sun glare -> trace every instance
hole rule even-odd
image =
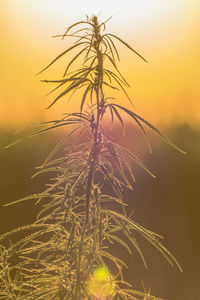
[[[63,33],[67,26],[77,21],[85,19],[86,13],[89,17],[93,14],[100,15],[100,20],[104,21],[113,15],[112,19],[107,25],[107,31],[115,33],[128,42],[150,62],[148,65],[141,63],[136,56],[129,60],[130,56],[126,49],[121,52],[121,70],[135,90],[130,90],[130,95],[140,98],[141,108],[156,112],[151,117],[158,120],[160,115],[156,110],[158,101],[164,101],[160,105],[165,112],[166,122],[169,122],[169,115],[175,114],[181,118],[188,119],[188,108],[194,116],[194,120],[199,123],[200,107],[196,100],[200,97],[197,79],[200,43],[198,38],[199,30],[200,0],[129,0],[125,1],[107,0],[96,1],[92,0],[75,0],[71,1],[63,0],[0,0],[0,16],[2,39],[2,46],[0,50],[0,55],[2,71],[2,88],[0,94],[2,101],[3,113],[0,117],[0,123],[6,122],[4,115],[10,114],[11,122],[15,122],[17,107],[23,107],[24,111],[23,116],[18,114],[20,124],[26,115],[31,120],[32,116],[36,116],[39,104],[45,93],[42,84],[36,83],[32,77],[54,57],[60,53],[67,46],[68,40],[52,39],[51,36]],[[190,108],[187,107],[187,95],[190,95]],[[130,65],[133,61],[135,73],[133,74]],[[11,83],[13,87],[12,91],[8,88]],[[12,72],[13,79],[9,78]],[[16,99],[14,104],[12,98]]]
[[[166,22],[166,19],[177,18],[177,22],[182,17],[186,15],[190,15],[191,8],[199,7],[198,0],[175,0],[171,1],[161,0],[135,0],[121,1],[117,2],[117,6],[115,0],[109,0],[111,1],[103,0],[99,1],[85,0],[83,6],[83,1],[79,0],[70,1],[62,0],[20,0],[20,2],[15,0],[3,0],[5,9],[6,7],[13,14],[21,16],[21,22],[23,22],[26,17],[31,21],[35,20],[35,27],[39,23],[42,29],[41,24],[49,24],[50,27],[57,28],[62,26],[66,26],[66,22],[70,24],[70,20],[76,19],[78,20],[87,14],[102,14],[103,18],[112,15],[121,19],[121,26],[124,22],[125,19],[127,23],[133,24],[131,23],[146,24],[149,26],[157,26],[159,21],[161,23]],[[155,30],[159,30],[158,26]]]

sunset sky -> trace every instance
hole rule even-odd
[[[77,21],[85,19],[85,15],[100,14],[100,20],[105,20],[112,15],[113,17],[107,25],[107,31],[116,34],[125,40],[148,60],[148,64],[132,54],[128,49],[119,47],[121,58],[119,67],[131,86],[129,94],[133,100],[136,112],[155,124],[166,126],[173,124],[178,125],[184,123],[188,123],[194,126],[200,127],[200,83],[200,0],[137,0],[117,1],[109,0],[96,1],[86,0],[82,1],[75,0],[71,1],[63,0],[0,0],[0,32],[1,36],[0,59],[1,70],[0,77],[0,127],[8,128],[12,126],[16,128],[43,120],[49,120],[65,111],[78,110],[79,101],[75,95],[66,107],[67,99],[63,99],[55,106],[48,110],[44,109],[53,101],[53,95],[47,97],[45,96],[52,86],[41,83],[39,79],[57,79],[62,76],[67,60],[67,56],[50,70],[39,76],[34,76],[56,56],[67,48],[72,40],[51,39],[51,35],[62,34],[68,26]],[[130,105],[123,96],[120,101],[125,105]]]

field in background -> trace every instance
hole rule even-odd
[[[171,268],[161,255],[145,241],[138,236],[140,244],[146,258],[148,266],[147,272],[138,258],[137,253],[131,256],[124,252],[129,269],[126,275],[135,288],[141,289],[141,283],[137,279],[143,277],[145,288],[152,287],[152,294],[166,299],[177,300],[197,299],[199,294],[198,280],[200,275],[198,265],[200,249],[199,232],[199,214],[200,204],[198,196],[199,192],[200,168],[200,131],[183,125],[177,128],[169,128],[165,130],[173,141],[188,153],[185,156],[179,153],[154,136],[152,138],[153,154],[149,155],[141,150],[143,146],[138,134],[131,126],[127,127],[126,138],[121,137],[121,143],[124,143],[138,155],[155,174],[157,178],[153,179],[141,169],[135,168],[136,183],[134,194],[126,192],[126,197],[130,210],[134,209],[133,217],[135,221],[151,230],[164,236],[164,245],[172,252],[182,265],[184,273],[179,273],[177,269]],[[34,172],[34,167],[40,165],[60,137],[58,134],[46,134],[18,144],[7,150],[2,150],[4,146],[16,139],[10,132],[0,131],[0,163],[1,167],[0,178],[0,189],[1,193],[0,206],[0,232],[2,233],[21,225],[31,223],[36,215],[37,210],[32,201],[3,208],[3,204],[30,194],[42,191],[49,178],[42,175],[34,179],[30,179]]]

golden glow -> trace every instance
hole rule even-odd
[[[136,111],[154,123],[164,125],[187,122],[196,126],[200,125],[199,81],[200,43],[199,39],[200,31],[200,0],[130,0],[125,2],[121,1],[116,5],[116,1],[94,1],[84,0],[84,6],[82,1],[50,0],[0,0],[0,24],[2,40],[0,51],[1,74],[0,107],[0,126],[21,126],[44,119],[50,119],[64,111],[78,109],[78,96],[71,100],[67,107],[64,99],[50,110],[44,110],[53,99],[53,95],[44,97],[51,87],[39,82],[40,79],[54,79],[62,75],[66,58],[40,77],[33,76],[52,59],[68,46],[70,42],[49,38],[53,35],[63,33],[66,27],[79,20],[85,18],[85,14],[101,13],[102,21],[113,14],[113,18],[108,24],[108,30],[119,35],[149,60],[147,64],[135,57],[127,50],[120,47],[121,59],[119,66],[131,86],[129,93],[134,102]],[[128,107],[128,101],[122,96],[119,101],[126,101]]]
[[[90,278],[86,284],[86,289],[89,296],[93,298],[92,299],[106,300],[108,296],[114,296],[116,291],[116,285],[109,272],[108,268],[105,266],[99,266],[94,270],[93,274]]]

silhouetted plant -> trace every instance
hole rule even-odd
[[[59,127],[73,126],[47,157],[34,176],[47,172],[53,172],[54,176],[44,192],[32,195],[11,203],[11,204],[36,198],[36,205],[42,205],[36,221],[32,224],[15,229],[0,236],[1,243],[0,268],[1,275],[0,288],[0,299],[31,299],[100,299],[159,299],[146,292],[141,292],[133,290],[130,285],[123,280],[123,269],[126,265],[122,258],[114,256],[108,245],[115,243],[125,248],[131,254],[134,246],[146,267],[146,263],[137,241],[135,233],[139,233],[163,254],[171,265],[176,264],[181,269],[177,261],[161,243],[158,235],[136,223],[126,212],[126,204],[123,198],[124,189],[132,190],[135,181],[130,164],[132,160],[152,176],[155,176],[145,166],[138,157],[118,143],[102,125],[105,115],[110,116],[112,122],[118,118],[123,128],[124,124],[122,112],[132,118],[141,131],[145,138],[150,152],[151,148],[144,126],[145,124],[172,146],[182,151],[172,144],[165,135],[147,121],[133,111],[116,102],[112,96],[105,96],[105,90],[122,90],[132,104],[125,88],[129,86],[126,80],[120,72],[117,66],[119,54],[114,41],[118,41],[143,60],[147,61],[130,46],[116,35],[109,33],[104,33],[107,21],[100,23],[95,15],[83,21],[78,22],[68,27],[62,38],[71,37],[75,38],[74,44],[58,56],[46,67],[40,73],[48,68],[62,57],[75,49],[80,49],[67,65],[62,79],[56,80],[41,80],[44,82],[57,84],[51,92],[64,88],[49,106],[50,107],[69,93],[73,94],[79,90],[83,90],[79,112],[65,113],[60,119],[43,123],[49,126],[36,131],[31,137]],[[83,55],[83,61],[80,69],[69,72],[70,66]],[[73,143],[69,147],[65,146],[69,138],[73,139]],[[64,153],[62,157],[56,155],[59,149],[63,149]],[[105,188],[105,183],[109,185],[112,191],[108,194]],[[24,238],[18,238],[16,233],[24,231]],[[111,68],[106,67],[106,61],[110,64]]]

